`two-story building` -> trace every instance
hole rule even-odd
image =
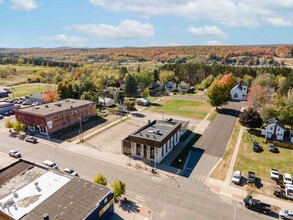
[[[122,142],[122,152],[125,154],[131,154],[131,155],[139,158],[143,158],[160,163],[173,149],[179,143],[181,135],[184,134],[187,129],[189,121],[181,121],[170,118],[166,120],[155,120],[151,121],[147,124],[131,134],[126,138]]]
[[[34,131],[38,132],[42,134],[49,135],[78,123],[93,116],[97,115],[96,108],[96,104],[92,102],[85,100],[68,99],[59,101],[36,106],[19,109],[15,110],[15,116],[17,120],[24,124],[28,130]]]
[[[283,141],[284,138],[285,128],[284,124],[278,120],[277,121],[274,117],[273,119],[268,120],[263,128],[261,132],[261,134],[265,136],[265,138],[269,139],[273,139],[281,141]]]

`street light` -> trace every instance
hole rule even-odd
[[[82,120],[79,116],[78,120],[79,118],[80,130],[80,141],[83,141],[82,126],[81,120]]]

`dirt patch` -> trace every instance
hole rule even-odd
[[[18,207],[26,208],[27,207],[31,204],[37,201],[41,195],[32,195],[34,196],[26,197],[18,201],[17,204]]]

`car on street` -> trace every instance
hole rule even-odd
[[[9,155],[10,156],[16,158],[20,158],[21,157],[21,153],[18,151],[14,150],[10,150]]]
[[[268,143],[267,147],[270,152],[275,153],[277,152],[277,150],[275,146],[273,145],[275,144],[269,143]]]
[[[258,143],[259,142],[255,142],[254,140],[253,145],[253,147],[252,148],[254,152],[259,152],[260,151],[260,147]]]
[[[288,219],[293,220],[293,210],[282,210],[279,212],[279,216],[283,219]]]
[[[232,177],[232,182],[239,185],[241,181],[241,171],[235,171]]]
[[[290,174],[288,173],[284,173],[283,178],[284,185],[285,184],[292,184],[292,178]]]
[[[65,168],[63,171],[66,173],[67,173],[74,176],[79,176],[79,174],[74,170],[69,168]]]
[[[36,138],[32,136],[28,136],[23,139],[27,142],[33,143],[37,143],[37,138]]]
[[[253,199],[245,199],[244,198],[243,203],[245,206],[245,207],[254,211],[260,212],[265,214],[270,213],[271,213],[271,206],[269,204],[263,203],[259,200]]]
[[[43,160],[43,164],[49,167],[54,169],[58,169],[58,165],[55,163],[49,160],[45,160],[44,162]]]
[[[255,182],[255,173],[250,171],[248,172],[247,183],[249,183],[254,184]]]
[[[271,179],[272,179],[276,181],[280,180],[279,179],[279,174],[278,170],[272,168],[270,169],[270,173]]]

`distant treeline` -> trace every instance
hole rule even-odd
[[[203,63],[187,63],[185,64],[167,64],[161,67],[160,70],[174,71],[176,76],[182,81],[188,82],[192,85],[195,85],[201,83],[203,79],[212,74],[212,75],[216,76],[222,74],[229,73],[233,73],[234,76],[242,78],[244,75],[248,75],[254,78],[259,74],[265,73],[269,73],[275,75],[275,76],[280,75],[287,77],[293,74],[293,69],[285,67],[265,67],[261,68],[251,67],[239,67],[231,66],[216,64],[211,65]]]

